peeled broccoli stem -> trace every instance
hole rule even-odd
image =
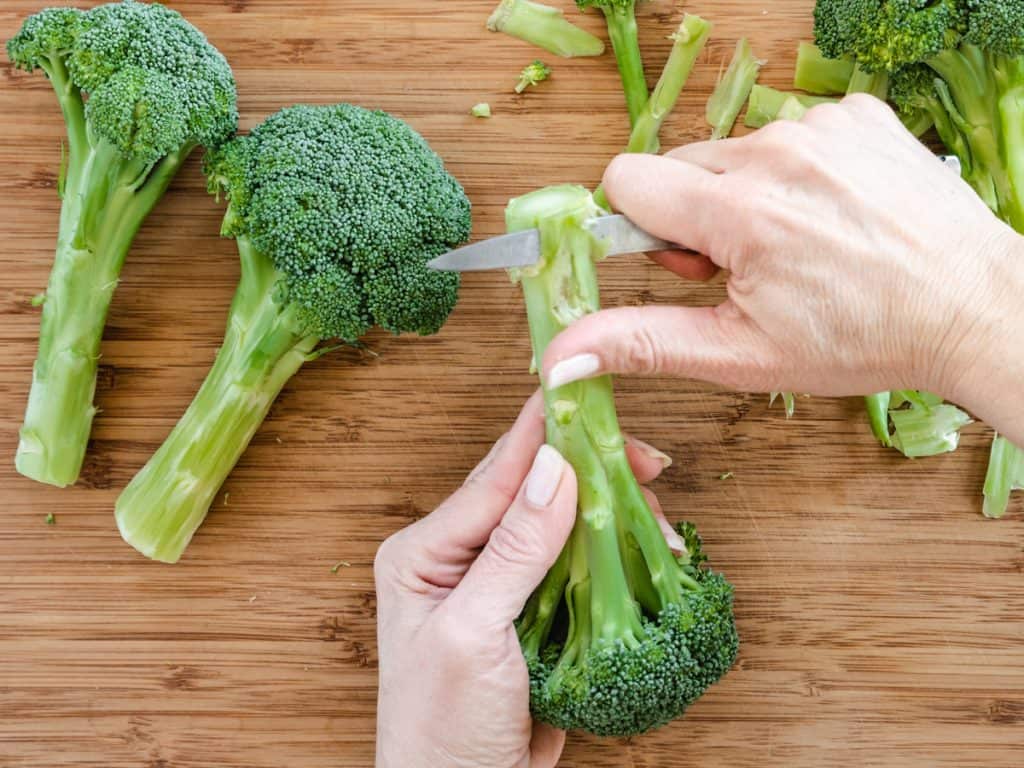
[[[565,550],[527,605],[519,629],[525,654],[536,658],[545,645],[564,592],[570,613],[570,628],[553,680],[582,656],[586,649],[601,641],[620,641],[633,648],[646,635],[638,602],[655,616],[668,605],[682,603],[684,589],[699,589],[698,583],[684,572],[668,546],[628,462],[616,412],[611,377],[602,377],[544,391],[548,440],[575,469],[579,492],[577,522]],[[583,188],[566,186],[541,190],[511,202],[507,215],[510,232],[537,225],[536,211],[547,211],[551,217],[539,220],[543,258],[535,272],[521,277],[534,353],[539,361],[550,342],[575,319],[600,307],[596,262],[601,256],[601,246],[582,224],[602,212]]]
[[[123,538],[146,557],[169,563],[176,562],[201,524],[216,495],[258,429],[283,386],[313,354],[319,339],[301,332],[292,305],[280,303],[278,294],[279,275],[269,258],[259,252],[245,236],[237,238],[242,266],[241,278],[230,309],[224,341],[213,366],[196,397],[164,443],[119,497],[114,513]]]
[[[491,31],[504,33],[518,38],[563,57],[598,56],[604,52],[604,43],[597,37],[566,20],[562,10],[527,0],[502,0],[488,19],[487,26]]]
[[[722,76],[706,106],[706,120],[712,128],[711,140],[717,140],[728,137],[734,128],[737,117],[745,104],[756,81],[763,62],[756,58],[747,38],[738,41],[732,58],[728,67]]]
[[[986,517],[996,519],[1000,518],[1007,512],[1011,491],[1024,489],[1024,452],[1000,435],[996,435],[992,446],[984,489],[984,503],[983,512]]]
[[[64,63],[56,58],[41,65],[50,78],[65,117],[68,141],[67,163],[60,191],[63,197],[55,257],[43,305],[37,359],[16,458],[17,472],[34,480],[62,487],[75,483],[80,473],[96,409],[93,405],[102,336],[109,307],[126,255],[138,230],[194,147],[190,144],[152,166],[124,156],[109,142],[90,133],[85,120],[83,99],[78,89],[70,82]]]

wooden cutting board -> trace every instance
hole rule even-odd
[[[238,268],[233,243],[217,237],[221,207],[205,194],[198,160],[192,160],[138,237],[114,302],[104,343],[94,438],[80,486],[59,491],[16,476],[11,465],[34,356],[38,314],[28,303],[46,285],[56,228],[60,116],[48,83],[2,64],[0,77],[0,507],[0,767],[308,768],[372,765],[376,671],[372,558],[382,539],[435,508],[504,430],[535,386],[520,294],[500,273],[468,276],[459,309],[442,335],[426,340],[373,336],[369,352],[341,351],[309,366],[286,388],[181,564],[171,567],[146,562],[119,540],[111,512],[114,499],[183,412],[215,354]],[[802,400],[790,423],[760,395],[737,394],[686,381],[621,381],[618,399],[624,426],[672,454],[677,462],[655,486],[669,515],[699,521],[712,558],[735,582],[743,649],[736,669],[679,723],[630,742],[571,735],[563,763],[567,767],[755,768],[1019,766],[1024,763],[1024,532],[1021,501],[1004,522],[986,522],[978,513],[990,431],[974,425],[956,455],[911,463],[874,445],[858,401]],[[572,181],[593,185],[626,137],[624,108],[612,58],[556,62],[552,81],[521,97],[511,93],[519,69],[538,54],[525,44],[483,30],[492,0],[298,0],[195,0],[172,3],[209,35],[236,67],[245,129],[285,104],[348,101],[385,109],[413,123],[448,161],[473,198],[477,238],[499,233],[505,200],[543,184]],[[763,82],[786,86],[797,41],[809,37],[812,0],[693,0],[686,7],[718,22],[714,39],[666,131],[669,145],[706,138],[702,107],[738,36],[748,35],[767,65]],[[683,284],[636,257],[602,266],[606,305],[716,302],[723,288]],[[657,0],[641,9],[642,38],[651,74],[661,68],[682,3]],[[3,0],[0,37],[8,38],[41,1]],[[486,99],[495,111],[489,122],[468,117],[469,107]],[[597,32],[600,18],[572,17]]]

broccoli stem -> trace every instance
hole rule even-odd
[[[649,95],[639,43],[638,29],[635,16],[635,7],[630,3],[627,8],[614,3],[612,7],[600,6],[604,15],[621,79],[631,126],[635,125],[648,101]]]
[[[847,59],[834,59],[825,57],[817,46],[808,42],[800,42],[798,50],[794,79],[794,87],[812,94],[829,96],[847,93],[854,71],[854,63]]]
[[[602,40],[565,19],[561,10],[528,0],[502,0],[487,21],[488,30],[511,35],[563,57],[598,56],[604,52],[604,44]]]
[[[706,120],[712,128],[711,140],[717,140],[728,137],[732,131],[738,116],[747,100],[756,81],[763,62],[756,58],[747,38],[742,38],[737,44],[732,60],[714,91],[706,106]]]
[[[855,65],[846,90],[847,94],[863,93],[872,95],[882,100],[886,100],[889,89],[889,75],[886,71],[867,72],[859,65]]]
[[[959,444],[960,430],[972,422],[970,417],[955,406],[947,404],[928,405],[924,406],[915,403],[907,410],[891,410],[890,415],[894,428],[891,445],[909,458],[922,458],[955,451]]]
[[[1024,488],[1024,451],[1010,443],[1005,437],[996,434],[992,447],[984,488],[984,503],[983,512],[986,517],[996,519],[1000,518],[1006,513],[1009,503],[1009,498],[1012,491]]]
[[[711,24],[698,16],[687,14],[672,37],[673,46],[658,82],[652,92],[633,119],[633,127],[627,149],[631,153],[656,153],[660,146],[659,134],[664,121],[672,111],[693,70],[697,58],[707,42],[711,29]]]
[[[311,356],[320,339],[303,334],[296,321],[293,306],[278,303],[276,293],[280,276],[268,258],[259,252],[245,236],[237,238],[242,264],[242,276],[230,309],[224,341],[211,370],[192,403],[165,442],[119,497],[114,514],[123,538],[146,557],[170,563],[177,561],[206,515],[214,497],[248,445],[284,385]]]
[[[779,119],[779,113],[790,98],[794,99],[805,108],[809,109],[819,104],[837,102],[835,98],[814,96],[804,94],[783,92],[763,85],[754,85],[751,91],[744,123],[749,128],[760,128]]]
[[[161,197],[191,148],[164,159],[154,168],[123,157],[108,141],[87,135],[84,125],[77,123],[81,98],[64,88],[58,77],[53,83],[68,96],[61,100],[71,121],[68,132],[71,154],[68,161],[55,257],[42,310],[38,352],[16,458],[17,471],[34,480],[61,487],[74,483],[80,474],[96,409],[93,403],[102,337],[108,310],[127,253],[142,222]],[[84,136],[86,141],[84,155],[81,149]]]
[[[892,441],[889,424],[889,411],[891,400],[891,393],[887,391],[865,397],[866,406],[872,430],[875,436],[884,447],[892,447]]]

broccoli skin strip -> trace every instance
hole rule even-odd
[[[22,70],[42,70],[50,80],[63,113],[67,132],[67,150],[57,187],[62,199],[55,258],[43,307],[37,357],[16,459],[18,472],[38,481],[62,487],[74,483],[79,476],[96,409],[93,403],[102,334],[110,304],[127,253],[141,225],[196,145],[214,146],[234,133],[237,122],[235,83],[228,63],[203,35],[176,12],[162,6],[128,1],[98,6],[86,12],[67,7],[44,10],[28,18],[6,47],[11,61]]]
[[[562,10],[527,0],[502,0],[488,19],[487,26],[490,31],[503,33],[516,37],[562,57],[600,56],[604,51],[604,44],[602,40],[565,19]]]
[[[731,134],[738,116],[757,80],[760,69],[764,63],[755,56],[747,38],[742,38],[737,44],[731,61],[706,106],[706,120],[712,128],[711,140],[716,140],[727,137]]]
[[[395,333],[432,334],[441,328],[456,303],[459,275],[428,269],[426,262],[469,238],[471,207],[461,187],[420,135],[406,124],[386,114],[343,104],[323,107],[296,106],[280,111],[246,136],[237,138],[207,156],[205,167],[211,192],[228,198],[222,233],[237,240],[243,273],[230,309],[224,342],[202,388],[167,440],[121,495],[116,504],[116,521],[125,540],[148,557],[168,562],[177,561],[206,514],[214,496],[249,443],[284,384],[306,362],[317,357],[320,340],[338,339],[353,344],[374,325]]]
[[[674,557],[629,466],[616,414],[611,379],[605,377],[544,391],[549,440],[575,468],[579,491],[577,521],[566,547],[528,603],[516,628],[530,670],[532,711],[536,718],[560,728],[623,736],[641,733],[675,719],[732,665],[739,649],[732,607],[732,588],[723,577],[698,568],[702,555],[692,527],[682,531],[694,556]],[[599,308],[596,264],[604,248],[584,226],[587,220],[603,213],[586,190],[572,185],[543,189],[511,201],[506,213],[509,231],[538,227],[541,233],[542,260],[536,267],[520,272],[535,357],[540,360],[550,340],[576,319]]]
[[[649,95],[639,43],[638,30],[635,14],[636,0],[576,0],[577,7],[584,11],[596,7],[604,14],[610,38],[620,74],[631,126],[635,124],[648,101]]]

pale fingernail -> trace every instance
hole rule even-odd
[[[554,365],[547,377],[548,388],[552,389],[590,377],[599,371],[601,367],[601,362],[597,355],[591,353],[587,353],[568,358]]]
[[[636,438],[630,438],[638,450],[646,456],[661,463],[664,469],[671,467],[673,463],[673,459],[668,455],[647,443]]]
[[[525,496],[528,502],[535,507],[547,507],[552,503],[556,495],[564,472],[565,462],[557,450],[548,445],[542,445],[536,456],[526,482]]]
[[[671,550],[678,554],[683,554],[686,550],[685,542],[668,522],[665,518],[658,518],[659,525]]]

